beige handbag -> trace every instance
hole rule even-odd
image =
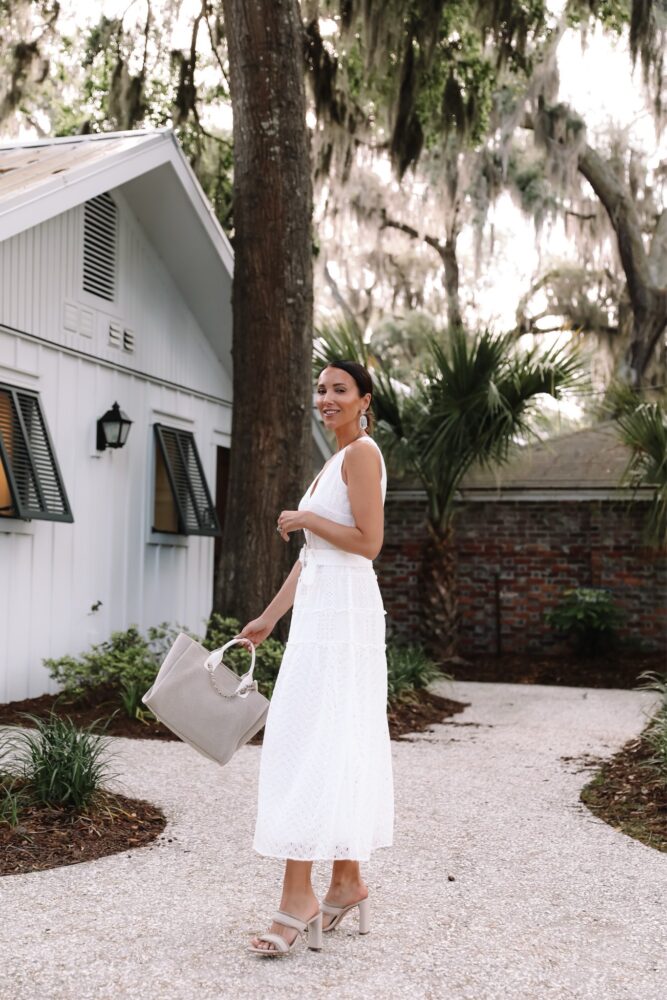
[[[252,644],[250,669],[241,677],[223,664],[223,655],[228,648],[244,640],[233,639],[212,653],[181,631],[163,661],[152,687],[142,696],[142,701],[165,726],[203,755],[222,764],[228,762],[234,753],[260,730],[266,719],[269,702],[259,691],[253,677],[255,662],[255,648]]]

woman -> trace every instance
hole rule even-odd
[[[287,860],[281,902],[269,932],[253,938],[249,950],[265,955],[282,955],[292,950],[300,933],[307,933],[308,948],[321,948],[321,931],[333,930],[346,913],[358,906],[360,934],[369,930],[368,890],[358,863],[369,859],[372,850],[393,844],[393,778],[386,708],[387,686],[384,609],[372,563],[382,547],[386,471],[380,450],[367,432],[373,387],[368,370],[352,361],[335,361],[321,371],[315,397],[325,426],[334,432],[339,447],[305,493],[296,510],[282,510],[276,527],[285,542],[293,531],[304,530],[306,543],[284,584],[260,617],[248,623],[239,634],[257,645],[269,635],[279,618],[294,605],[289,635],[266,721],[259,776],[257,819],[253,847],[258,853]],[[318,859],[333,860],[331,882],[321,907],[311,885],[312,863]]]

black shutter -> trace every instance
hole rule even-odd
[[[180,534],[221,535],[221,528],[205,477],[193,434],[189,432],[155,423],[156,441],[164,461],[178,517]]]
[[[0,383],[0,459],[11,499],[11,505],[5,503],[0,510],[0,516],[73,522],[73,518],[50,436],[37,394]]]

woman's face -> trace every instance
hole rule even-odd
[[[316,404],[326,427],[335,430],[349,423],[353,422],[358,425],[359,415],[366,410],[370,403],[371,397],[370,393],[360,397],[359,389],[353,377],[344,370],[332,367],[326,367],[321,373],[318,380],[316,391]]]

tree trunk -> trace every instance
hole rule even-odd
[[[630,189],[611,164],[589,145],[584,144],[578,156],[577,169],[589,183],[604,207],[615,233],[621,262],[627,283],[633,318],[631,337],[624,362],[629,370],[631,384],[640,386],[646,382],[647,370],[663,333],[667,328],[667,273],[665,269],[665,258],[667,254],[667,211],[663,211],[657,222],[648,253],[645,246],[641,223]],[[530,114],[525,114],[522,127],[535,130],[535,122]],[[549,116],[545,112],[542,116],[542,133],[550,135]]]
[[[306,112],[300,12],[297,0],[223,0],[233,113],[235,257],[233,301],[233,413],[229,488],[214,610],[238,618],[242,624],[261,613],[283,581],[297,555],[299,543],[294,535],[288,547],[276,533],[276,519],[282,509],[295,509],[303,489],[311,454],[312,250],[312,193]],[[276,633],[284,636],[285,624]]]
[[[450,329],[462,326],[462,317],[460,305],[460,279],[457,252],[458,229],[455,224],[450,229],[445,240],[426,234],[421,234],[413,227],[388,217],[384,209],[381,216],[381,228],[392,228],[404,233],[413,239],[423,241],[438,253],[444,270],[444,282],[447,299],[448,325]]]
[[[645,380],[646,372],[661,335],[667,327],[667,290],[664,272],[660,284],[656,284],[653,263],[645,248],[640,222],[631,193],[610,165],[591,146],[584,146],[578,161],[578,168],[601,200],[616,234],[620,257],[627,281],[633,316],[632,338],[627,353],[627,362],[632,384],[641,385]]]
[[[422,612],[422,633],[424,643],[429,653],[439,661],[456,655],[458,635],[458,609],[456,597],[456,558],[453,543],[453,531],[451,523],[443,531],[439,531],[429,520],[427,526],[429,538],[424,546],[420,578],[419,582]]]
[[[456,249],[457,234],[455,230],[448,238],[441,254],[444,267],[445,281],[445,288],[447,297],[448,323],[449,329],[457,328],[462,326],[462,318],[460,306],[460,277]]]

